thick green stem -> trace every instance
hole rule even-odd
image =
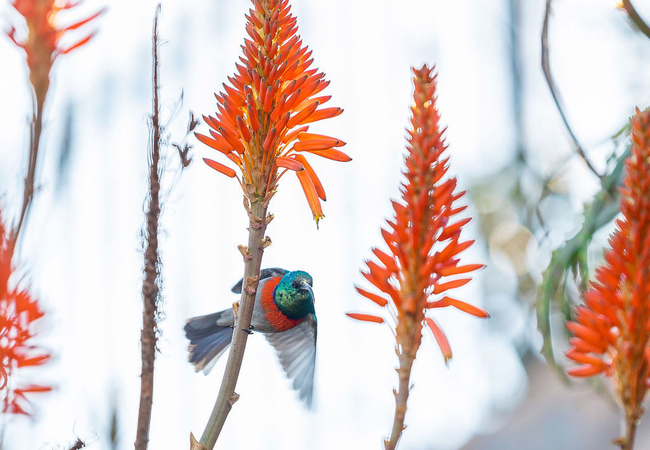
[[[244,251],[245,268],[243,288],[230,351],[228,361],[218,397],[209,420],[200,441],[208,450],[213,449],[227,417],[233,405],[239,397],[235,392],[236,385],[243,359],[252,317],[254,304],[258,285],[263,253],[266,243],[265,239],[267,204],[262,198],[253,199],[250,207],[249,216],[250,220],[249,231],[248,251]]]

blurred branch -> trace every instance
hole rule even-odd
[[[146,241],[144,279],[142,287],[143,306],[143,327],[141,333],[141,352],[142,364],[140,401],[135,446],[135,450],[147,450],[153,398],[154,366],[157,339],[156,332],[157,301],[160,295],[160,262],[158,237],[160,212],[160,187],[161,169],[159,169],[162,128],[160,121],[159,88],[159,50],[158,23],[161,7],[160,2],[156,7],[152,40],[153,64],[153,109],[151,119],[151,135],[149,161],[149,200],[146,215],[146,224],[145,233]]]
[[[36,95],[36,106],[30,127],[30,143],[28,159],[28,170],[24,182],[23,200],[19,217],[16,225],[11,234],[11,238],[9,244],[12,250],[16,247],[20,233],[26,221],[35,189],[36,166],[42,132],[44,105],[45,98],[40,98]]]
[[[77,438],[76,442],[71,446],[69,450],[80,450],[86,447],[86,443],[79,438]]]
[[[553,354],[551,330],[551,303],[557,298],[566,320],[570,319],[571,310],[568,298],[564,295],[569,269],[574,268],[576,275],[580,275],[584,288],[588,281],[587,250],[595,232],[612,221],[619,212],[619,196],[618,187],[622,178],[625,161],[632,149],[628,146],[623,154],[618,157],[614,168],[610,174],[602,178],[601,190],[595,197],[592,203],[585,208],[583,225],[580,231],[560,248],[553,252],[551,261],[544,275],[544,279],[540,287],[539,297],[537,303],[537,312],[538,326],[543,338],[543,344],[541,352],[552,367],[559,368]]]
[[[644,21],[640,16],[629,0],[622,0],[620,7],[626,12],[629,18],[634,24],[646,37],[650,38],[650,28]]]
[[[550,65],[549,46],[548,42],[549,26],[552,0],[547,0],[541,40],[542,50],[542,66],[545,77],[556,106],[573,142],[574,148],[588,167],[597,177],[602,178],[602,177],[591,164],[577,138],[568,122],[561,103],[551,72]]]

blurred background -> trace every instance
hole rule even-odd
[[[330,83],[331,105],[344,108],[344,114],[312,129],[345,140],[352,162],[313,161],[328,194],[324,219],[317,230],[296,177],[284,177],[270,207],[275,217],[267,232],[274,244],[265,252],[263,266],[305,270],[313,275],[319,325],[315,411],[306,411],[286,380],[274,352],[261,335],[251,336],[237,390],[242,396],[227,421],[218,449],[378,449],[393,420],[397,361],[389,329],[351,321],[345,311],[379,312],[353,290],[355,284],[367,286],[359,271],[371,248],[381,244],[380,228],[391,213],[390,199],[398,196],[412,88],[410,66],[437,65],[439,102],[453,172],[468,192],[466,214],[475,217],[463,235],[478,242],[462,255],[467,263],[486,263],[488,267],[456,295],[491,312],[492,318],[484,322],[457,311],[436,310],[436,317],[448,336],[455,356],[447,369],[431,335],[426,335],[415,365],[402,449],[607,449],[619,434],[620,413],[608,395],[583,382],[566,382],[542,359],[533,302],[552,253],[581,228],[583,207],[600,189],[599,181],[577,156],[540,69],[544,0],[441,1],[423,0],[327,1],[292,0],[299,31]],[[35,417],[4,417],[4,449],[68,449],[78,436],[94,449],[132,449],[139,397],[143,210],[147,177],[148,115],[151,109],[151,30],[156,1],[89,1],[62,20],[71,22],[107,5],[108,11],[94,23],[99,33],[89,44],[56,62],[45,117],[44,145],[39,167],[40,185],[19,252],[23,273],[45,311],[38,342],[55,356],[44,368],[23,371],[26,377],[56,387],[54,392],[34,397]],[[200,162],[215,152],[190,138],[195,162],[182,175],[174,148],[167,150],[162,240],[164,316],[156,368],[150,449],[187,448],[190,430],[200,436],[217,395],[225,358],[206,377],[187,364],[187,342],[181,329],[189,317],[226,309],[238,298],[229,291],[244,271],[237,245],[248,239],[240,186]],[[549,45],[553,72],[571,127],[601,174],[618,146],[613,138],[637,107],[650,105],[650,40],[635,30],[613,0],[556,0],[551,18]],[[167,0],[161,5],[161,82],[168,142],[182,141],[190,114],[212,114],[217,106],[213,95],[233,72],[245,34],[249,1]],[[30,102],[24,53],[0,36],[0,195],[7,217],[17,213],[26,163]],[[596,234],[588,255],[592,266],[599,263],[611,226]],[[0,4],[0,29],[21,19],[6,0]],[[650,448],[650,420],[642,419],[637,448]],[[556,346],[560,365],[567,346],[560,330]],[[650,18],[650,2],[638,0],[635,5],[643,17]]]

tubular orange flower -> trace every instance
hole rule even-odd
[[[10,39],[19,47],[24,49],[27,55],[27,61],[30,72],[30,80],[34,88],[38,103],[44,102],[49,86],[49,76],[52,65],[58,56],[69,52],[84,45],[94,36],[94,32],[62,45],[62,39],[69,32],[77,29],[90,22],[105,11],[101,10],[84,19],[66,26],[60,27],[56,24],[58,13],[63,10],[68,10],[78,5],[81,2],[65,2],[54,0],[13,0],[12,5],[25,19],[28,31],[26,41],[20,41],[16,36],[16,27],[12,26],[7,33]]]
[[[622,218],[616,221],[616,228],[609,240],[612,249],[605,251],[605,263],[596,270],[596,278],[585,295],[584,304],[577,308],[575,322],[568,322],[567,327],[574,336],[570,341],[572,346],[565,355],[581,365],[568,371],[571,376],[586,377],[602,373],[614,379],[617,395],[625,411],[627,423],[635,427],[643,412],[642,405],[650,380],[650,234],[650,182],[650,108],[642,112],[638,110],[631,121],[632,139],[632,152],[625,164],[626,170],[621,191],[621,210]],[[621,442],[631,448],[635,430],[628,429],[628,436]]]
[[[210,136],[195,133],[199,140],[229,157],[240,168],[243,191],[250,202],[257,198],[268,202],[275,192],[279,178],[289,169],[296,172],[317,224],[323,216],[320,201],[325,199],[324,189],[314,171],[299,152],[309,153],[336,161],[349,161],[350,157],[336,148],[345,145],[344,141],[326,136],[308,133],[310,123],[339,115],[343,110],[339,108],[321,108],[331,96],[317,96],[330,84],[317,69],[310,69],[313,59],[297,33],[297,19],[291,15],[288,0],[253,0],[247,19],[246,29],[249,36],[242,47],[243,52],[242,65],[236,64],[237,73],[223,86],[224,91],[216,96],[218,110],[214,116],[203,116],[210,129]],[[278,173],[279,168],[286,169]]]
[[[12,273],[11,260],[13,251],[0,214],[0,392],[3,396],[3,403],[2,412],[8,413],[29,415],[29,402],[25,394],[50,391],[50,387],[37,385],[15,386],[19,384],[14,380],[16,368],[42,365],[49,359],[49,355],[42,352],[35,352],[36,347],[30,342],[33,337],[33,323],[43,316],[37,301],[31,298],[27,291],[9,287],[9,279]]]
[[[461,229],[470,219],[459,219],[452,223],[456,215],[466,208],[455,205],[465,192],[455,192],[457,181],[453,176],[443,179],[448,169],[448,159],[442,157],[446,147],[439,124],[439,115],[436,105],[436,77],[428,66],[424,65],[421,69],[413,70],[415,88],[411,124],[408,134],[405,180],[402,184],[400,202],[393,201],[395,216],[381,233],[390,252],[373,249],[378,262],[366,261],[367,271],[361,274],[386,296],[375,294],[357,287],[360,294],[395,315],[398,355],[400,360],[399,377],[399,390],[396,394],[396,410],[391,438],[385,441],[385,449],[394,449],[403,429],[411,368],[421,341],[424,323],[431,330],[446,362],[453,356],[447,338],[434,320],[425,315],[432,308],[451,306],[478,317],[490,317],[484,310],[447,296],[435,301],[431,297],[466,284],[471,278],[452,278],[461,274],[465,275],[483,267],[479,264],[460,266],[458,254],[471,245],[474,241],[460,241]],[[382,318],[364,314],[347,313],[353,319],[382,323]]]

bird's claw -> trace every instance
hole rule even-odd
[[[252,325],[251,324],[249,329],[242,329],[242,331],[244,331],[250,335],[253,334],[254,326]]]

